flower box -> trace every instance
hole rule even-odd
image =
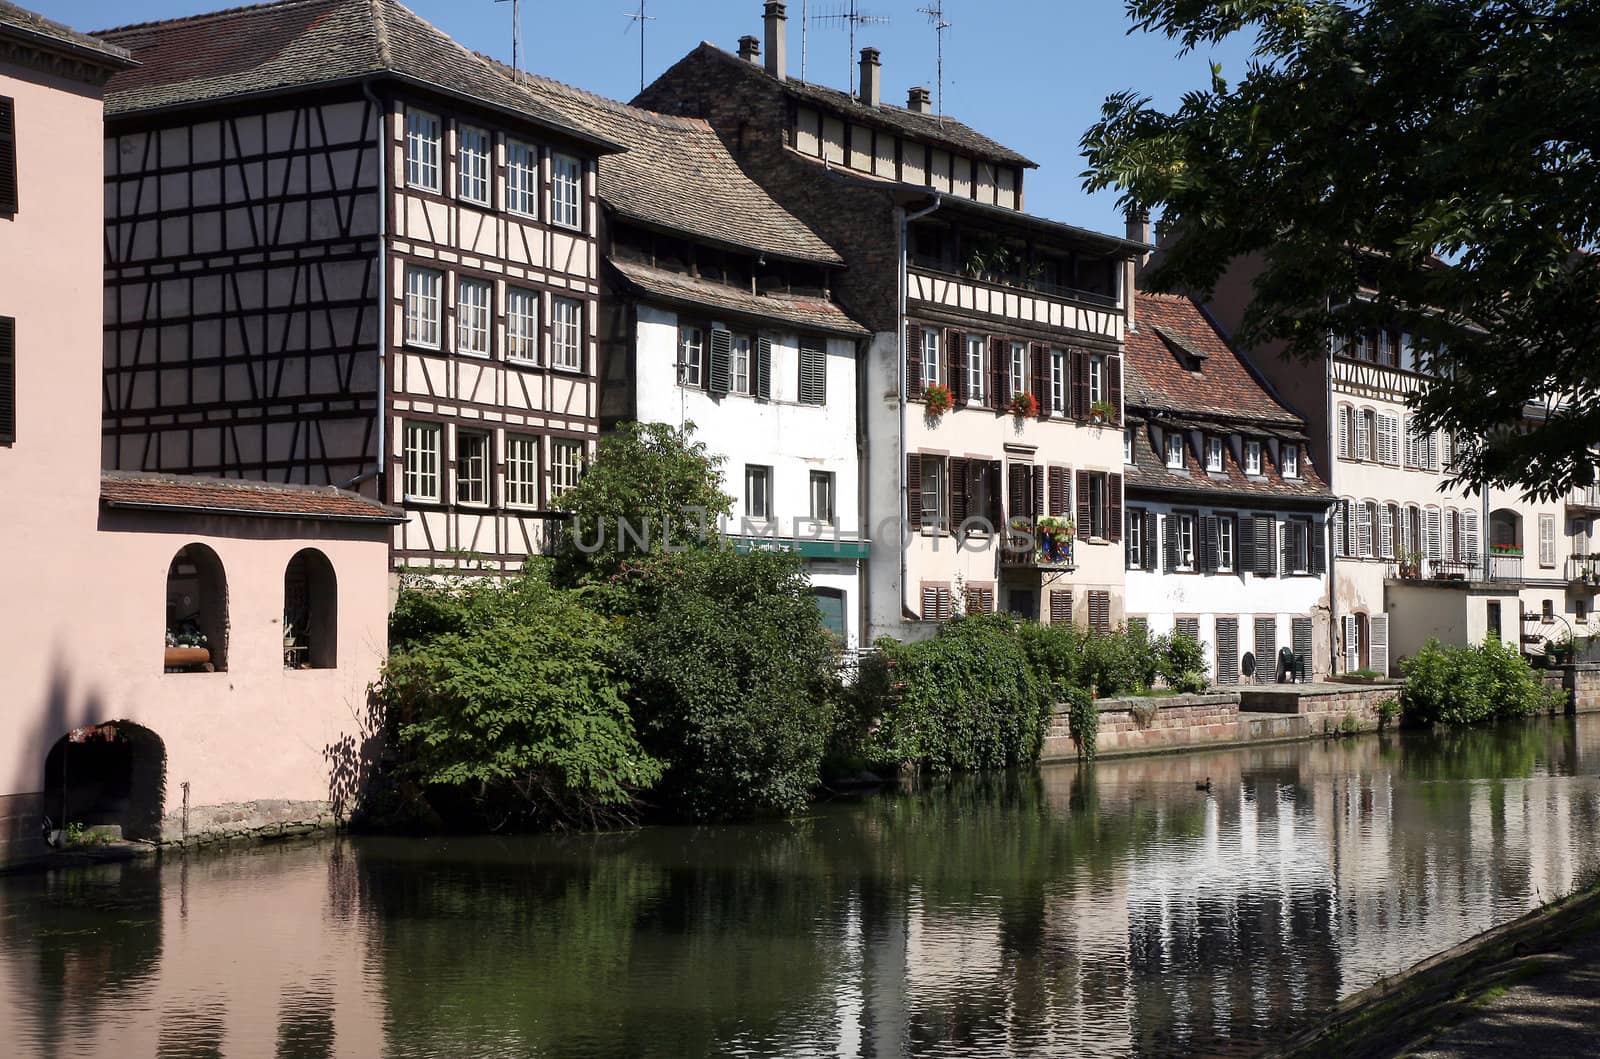
[[[211,656],[208,648],[202,647],[168,646],[164,648],[164,666],[168,668],[179,668],[190,667],[207,664],[211,661]]]

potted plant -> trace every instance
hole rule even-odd
[[[1010,410],[1013,415],[1019,418],[1029,418],[1037,416],[1039,409],[1038,399],[1031,393],[1023,392],[1015,395],[1010,402]]]
[[[939,383],[935,383],[927,387],[924,393],[925,411],[927,416],[932,419],[937,419],[953,407],[953,397],[949,387]]]
[[[1041,562],[1056,565],[1066,565],[1071,563],[1073,543],[1075,538],[1075,523],[1071,520],[1053,516],[1044,516],[1037,519],[1037,553]]]
[[[1398,578],[1408,580],[1420,580],[1423,556],[1420,552],[1403,552],[1398,561]]]
[[[192,620],[185,620],[175,627],[168,630],[166,634],[164,657],[164,667],[175,668],[203,665],[211,661],[207,638]]]
[[[1113,421],[1116,417],[1117,411],[1115,406],[1105,399],[1091,403],[1090,413],[1093,420],[1097,423],[1107,423]]]

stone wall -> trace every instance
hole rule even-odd
[[[244,803],[189,807],[186,828],[183,810],[169,813],[162,818],[160,842],[161,846],[195,845],[232,840],[262,840],[308,834],[337,826],[339,821],[330,802],[322,801],[258,800]]]
[[[1095,751],[1102,756],[1158,752],[1237,742],[1240,738],[1238,693],[1121,698],[1098,700],[1099,724]],[[1053,713],[1042,754],[1044,760],[1069,760],[1077,758],[1077,749],[1071,738],[1064,705]]]
[[[1292,685],[1270,685],[1241,689],[1241,710],[1248,713],[1296,715],[1303,718],[1310,735],[1332,732],[1351,720],[1358,731],[1373,731],[1379,728],[1379,705],[1387,699],[1399,700],[1401,684],[1393,681],[1353,682],[1331,681]]]
[[[1559,692],[1566,697],[1566,713],[1583,713],[1600,712],[1600,663],[1580,662],[1574,664],[1538,671],[1540,678],[1547,687]]]
[[[22,861],[44,854],[49,850],[41,835],[41,823],[45,813],[44,796],[41,792],[0,796],[0,866]]]

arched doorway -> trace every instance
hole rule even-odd
[[[205,544],[191,543],[178,551],[169,565],[166,587],[166,626],[164,669],[168,672],[226,671],[229,632],[226,572],[217,554]]]
[[[158,840],[164,805],[166,759],[163,741],[147,728],[123,720],[76,728],[56,742],[47,756],[45,771],[45,813],[59,829],[65,830],[74,825],[120,827],[123,839]]]
[[[337,664],[337,579],[332,564],[322,552],[308,547],[295,554],[286,568],[284,582],[284,608],[283,623],[285,668],[335,668]]]

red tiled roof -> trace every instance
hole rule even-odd
[[[1333,496],[1302,447],[1298,478],[1284,478],[1267,451],[1263,451],[1264,475],[1247,477],[1236,459],[1231,445],[1224,445],[1224,471],[1218,474],[1204,471],[1194,446],[1192,432],[1185,430],[1185,464],[1182,471],[1166,467],[1163,454],[1157,451],[1148,425],[1135,426],[1134,464],[1124,469],[1124,481],[1131,497],[1141,492],[1150,492],[1218,496],[1255,503],[1300,501],[1329,502]],[[1262,439],[1262,433],[1234,427],[1232,432]],[[1277,430],[1280,437],[1292,432]],[[1228,428],[1221,428],[1213,433],[1222,433]]]
[[[315,487],[194,476],[115,471],[101,472],[100,502],[110,507],[266,518],[284,518],[323,521],[398,523],[405,521],[405,513],[358,494],[333,487]]]
[[[1303,420],[1279,402],[1239,356],[1200,308],[1187,297],[1139,292],[1136,303],[1137,330],[1128,332],[1125,355],[1125,402],[1129,409],[1140,408],[1180,414],[1303,425]],[[1180,359],[1187,350],[1204,354],[1199,371],[1191,371]]]

